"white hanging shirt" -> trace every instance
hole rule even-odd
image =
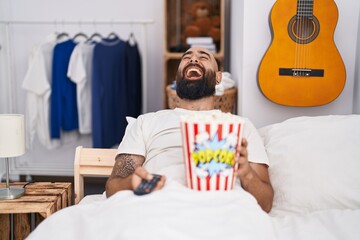
[[[77,84],[77,105],[78,109],[79,129],[80,134],[87,134],[91,133],[92,126],[91,115],[91,90],[92,68],[92,63],[93,51],[95,44],[91,43],[85,43],[81,42],[76,45],[73,51],[70,58],[67,74],[71,81]]]
[[[55,44],[57,43],[55,34],[52,34],[47,37],[45,42],[34,46],[30,55],[28,67],[22,86],[27,91],[26,98],[26,144],[27,148],[31,149],[36,135],[42,145],[49,149],[52,149],[60,145],[59,140],[50,140],[49,121],[51,87],[51,75],[53,51]]]

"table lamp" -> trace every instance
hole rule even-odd
[[[9,158],[20,156],[24,154],[25,150],[25,140],[24,119],[24,115],[18,114],[0,114],[0,158],[5,158],[6,168],[6,188],[0,188],[0,200],[9,199],[13,199],[21,197],[24,193],[24,188],[14,188],[9,186]]]

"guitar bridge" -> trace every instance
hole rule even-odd
[[[307,77],[323,77],[324,75],[324,70],[322,69],[306,69],[288,68],[279,68],[279,75],[282,76]]]

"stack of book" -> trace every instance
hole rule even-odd
[[[191,47],[201,47],[205,48],[214,53],[216,53],[217,52],[215,43],[213,42],[213,38],[211,37],[189,37],[186,39],[186,43]]]

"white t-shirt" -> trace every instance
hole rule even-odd
[[[26,142],[27,148],[31,148],[36,135],[38,136],[40,143],[49,149],[52,149],[59,146],[60,142],[57,140],[50,139],[49,120],[51,85],[51,75],[53,51],[55,44],[57,43],[55,34],[49,35],[44,43],[34,46],[30,55],[28,67],[22,86],[27,91],[26,98]]]
[[[153,113],[149,113],[141,115],[136,119],[130,120],[123,138],[118,148],[118,154],[123,153],[140,155],[145,157],[144,167],[150,172],[164,175],[168,178],[171,178],[185,184],[185,168],[183,159],[182,144],[180,126],[180,115],[185,114],[194,114],[194,111],[177,108],[173,110],[163,110]],[[248,141],[248,157],[250,162],[268,164],[269,163],[262,140],[253,124],[248,119],[244,118],[245,122],[243,131],[243,135]],[[211,110],[215,112],[220,110]]]
[[[77,84],[77,105],[78,109],[79,129],[80,134],[87,134],[91,133],[92,126],[91,115],[92,115],[91,108],[91,90],[92,68],[92,64],[93,50],[95,45],[91,43],[87,43],[79,42],[75,47],[71,55],[69,63],[67,75],[73,82]]]

